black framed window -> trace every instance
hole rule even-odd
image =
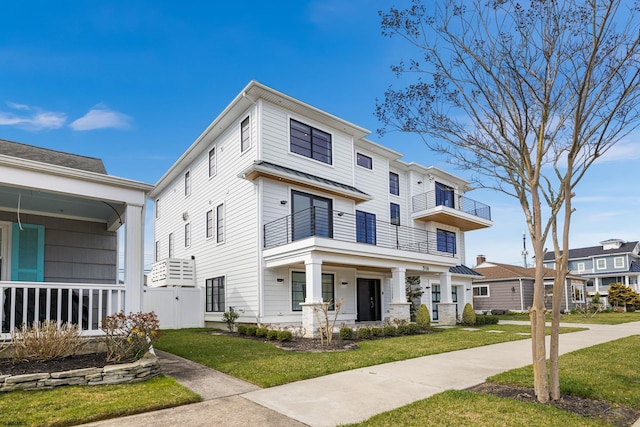
[[[190,194],[191,190],[191,186],[190,171],[187,171],[184,176],[184,192],[185,196],[191,195]]]
[[[247,117],[241,122],[241,151],[243,152],[249,148],[250,148],[251,143],[250,136],[250,119],[251,118]]]
[[[159,241],[155,241],[154,259],[156,262],[159,261],[159,252],[160,248],[159,247],[160,243]]]
[[[293,240],[298,240],[313,236],[333,238],[332,200],[327,198],[292,190],[292,234]]]
[[[220,243],[224,242],[224,230],[225,226],[224,219],[224,204],[219,204],[216,209],[217,221],[216,226],[217,242]]]
[[[210,210],[206,212],[206,238],[210,238],[213,237],[213,210]]]
[[[225,280],[224,276],[220,276],[206,280],[206,312],[224,312],[225,304]]]
[[[371,244],[376,245],[376,218],[375,214],[365,212],[361,211],[356,211],[356,228],[357,242]]]
[[[208,157],[209,155],[208,161],[209,177],[212,177],[216,175],[216,151],[214,146],[209,152]]]
[[[435,189],[436,187],[436,206],[444,206],[448,207],[455,208],[454,197],[454,189],[441,183],[436,182]]]
[[[399,195],[399,190],[400,186],[399,179],[399,175],[393,172],[389,172],[389,188],[390,194],[397,195]]]
[[[332,164],[332,141],[331,134],[322,131],[292,119],[290,119],[290,151],[328,164]]]
[[[292,311],[302,311],[300,304],[304,302],[306,298],[306,272],[292,272]],[[334,301],[335,303],[335,290],[334,275],[330,273],[322,273],[322,298],[324,302],[331,302],[328,310],[334,310],[335,308]]]
[[[399,205],[395,203],[391,203],[390,206],[390,220],[391,224],[396,225],[400,225],[400,207]]]
[[[456,234],[453,232],[445,230],[437,229],[437,250],[443,252],[451,253],[452,254],[456,254]]]
[[[361,153],[357,153],[357,165],[371,170],[372,168],[373,163],[372,162],[372,158]]]

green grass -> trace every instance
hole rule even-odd
[[[611,312],[604,312],[596,314],[594,317],[585,317],[580,314],[566,314],[562,315],[561,322],[566,323],[575,323],[594,324],[613,325],[631,322],[640,321],[640,311],[636,312],[625,312],[621,313]],[[531,321],[528,313],[509,313],[502,315],[495,315],[501,320]],[[546,320],[550,322],[551,318],[550,314],[546,314]]]
[[[61,387],[48,390],[26,391],[17,391],[0,394],[0,425],[10,425],[2,423],[11,420],[11,425],[22,426],[70,426],[110,418],[134,414],[196,402],[201,400],[199,396],[179,384],[172,378],[161,376],[143,382],[122,385],[78,386]]]
[[[281,350],[269,343],[225,335],[216,335],[201,329],[167,330],[156,344],[156,348],[178,355],[263,387],[268,387],[362,367],[497,343],[523,339],[529,336],[516,333],[528,333],[531,329],[527,326],[511,325],[487,325],[480,327],[478,331],[466,331],[459,327],[442,330],[436,333],[357,342],[360,348],[354,351],[315,353],[298,353]],[[487,333],[488,330],[500,330],[504,333]],[[578,330],[574,328],[562,330],[566,332]]]
[[[372,427],[409,426],[426,425],[433,427],[483,427],[506,426],[514,427],[521,426],[548,426],[561,425],[565,427],[581,426],[603,426],[602,423],[560,410],[551,406],[544,406],[464,391],[451,390],[435,395],[431,398],[415,402],[398,409],[376,415],[365,421],[349,426]]]

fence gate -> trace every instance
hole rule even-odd
[[[199,327],[204,327],[204,309],[203,288],[193,287],[145,287],[143,305],[145,312],[154,311],[159,319],[161,329],[175,329]]]

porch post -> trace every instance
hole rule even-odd
[[[389,308],[389,316],[390,320],[396,319],[401,320],[410,321],[410,304],[407,300],[406,293],[406,268],[402,267],[392,268],[392,301]]]
[[[144,206],[136,205],[127,205],[125,212],[124,272],[125,294],[125,313],[142,311],[143,286],[144,284],[144,220],[145,210]]]
[[[448,326],[455,325],[457,321],[456,316],[456,305],[452,300],[451,272],[448,271],[440,273],[441,302],[437,304],[439,317],[439,324]]]
[[[319,309],[322,302],[322,260],[314,257],[309,257],[305,262],[306,292],[305,302],[300,304],[302,308],[302,326],[305,331],[305,337],[315,338],[319,336],[318,330],[319,324],[314,309]]]

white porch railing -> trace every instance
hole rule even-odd
[[[10,337],[10,332],[24,323],[29,325],[35,321],[42,321],[49,320],[63,323],[67,322],[77,324],[83,335],[98,335],[102,333],[101,328],[102,319],[125,309],[124,303],[125,285],[84,284],[43,282],[0,282],[0,339],[6,339]]]
[[[196,286],[195,277],[195,261],[191,259],[181,259],[169,258],[153,264],[150,276],[150,283],[147,285],[151,287],[170,286]]]

